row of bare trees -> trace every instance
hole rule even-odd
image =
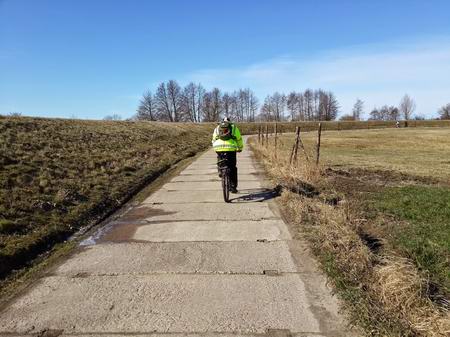
[[[412,115],[416,108],[416,104],[413,98],[412,98],[406,93],[402,98],[398,107],[394,106],[389,106],[385,105],[380,108],[374,108],[370,113],[369,120],[398,120],[400,119],[409,120],[412,118]]]
[[[291,92],[286,99],[286,104],[290,117],[291,121],[320,121],[318,120],[330,121],[336,119],[339,109],[339,105],[335,95],[331,92],[327,92],[320,89],[316,90],[307,89],[303,92]]]
[[[220,89],[215,88],[208,92],[201,84],[190,83],[183,88],[174,80],[171,80],[166,83],[161,83],[154,94],[148,91],[144,94],[140,102],[135,118],[139,120],[156,120],[172,122],[206,122],[217,121],[223,116],[228,116],[237,121],[254,121],[259,107],[257,98],[253,92],[249,89],[240,89],[231,93],[222,93]]]
[[[384,121],[393,120],[397,120],[401,119],[408,120],[412,119],[416,106],[415,100],[406,93],[402,98],[398,107],[385,105],[379,108],[375,107],[369,114],[369,120],[380,120]],[[353,107],[352,112],[353,113],[341,116],[340,120],[360,120],[364,112],[364,102],[358,98]],[[415,119],[420,119],[420,116],[416,116]]]
[[[154,120],[173,122],[210,122],[219,120],[222,116],[227,116],[236,121],[280,121],[289,119],[294,120],[334,120],[338,114],[339,105],[333,93],[320,90],[314,90],[309,89],[304,92],[293,92],[287,95],[277,92],[266,97],[261,107],[254,92],[249,88],[237,90],[233,92],[223,92],[217,88],[208,91],[200,84],[190,83],[183,88],[174,79],[159,85],[155,93],[149,91],[145,92],[138,107],[135,119],[142,120]]]

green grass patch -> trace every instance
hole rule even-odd
[[[377,194],[375,198],[375,206],[379,211],[390,214],[406,223],[401,222],[392,228],[392,243],[416,263],[419,268],[427,272],[432,280],[445,287],[447,293],[450,293],[450,188],[430,186],[405,186],[388,188]]]

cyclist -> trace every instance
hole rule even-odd
[[[231,187],[230,191],[233,193],[237,193],[238,180],[238,176],[236,164],[236,152],[241,152],[243,148],[243,141],[239,129],[235,124],[231,122],[229,118],[226,116],[214,130],[212,140],[212,145],[218,156],[218,161],[221,160],[226,159],[231,172],[230,173],[230,181]]]

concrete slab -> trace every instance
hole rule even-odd
[[[158,204],[161,203],[224,203],[222,191],[175,191],[159,190],[144,201],[143,204],[154,203]],[[277,195],[272,189],[259,189],[243,190],[238,187],[239,193],[235,194],[230,194],[231,203],[240,203],[244,202],[249,203],[260,202],[271,199],[276,197]]]
[[[293,333],[287,334],[287,331],[277,330],[269,331],[263,334],[257,333],[248,333],[242,334],[230,332],[223,332],[219,333],[215,332],[195,333],[172,333],[168,334],[164,333],[150,333],[128,334],[101,334],[101,337],[169,337],[167,336],[174,337],[232,337],[284,337],[288,336],[293,337],[337,337],[334,335],[329,335],[327,336],[313,332],[311,333]],[[63,333],[59,336],[82,337],[99,337],[99,334],[73,334],[71,333],[67,334]],[[8,333],[8,337],[36,337],[36,335],[14,335],[16,334],[9,335]]]
[[[125,274],[134,275],[160,273],[200,273],[223,274],[262,274],[264,270],[277,270],[281,272],[296,272],[300,271],[292,261],[288,245],[285,241],[263,242],[252,242],[198,242],[156,243],[136,243],[100,244],[87,247],[72,257],[55,271],[56,275],[72,276],[77,275],[117,275]]]
[[[187,221],[160,223],[139,226],[132,237],[133,240],[140,241],[162,242],[205,241],[256,241],[260,239],[265,239],[269,241],[290,239],[289,233],[283,221],[279,220],[261,220],[259,221]]]
[[[214,169],[217,173],[217,166],[215,162],[208,162],[203,164],[195,162],[189,166],[186,167],[184,171],[195,171],[206,172],[204,171],[210,172]],[[255,171],[255,167],[253,163],[243,163],[239,162],[238,161],[237,166],[239,170],[251,171]]]
[[[149,221],[153,222],[173,220],[215,220],[232,221],[237,219],[242,220],[260,220],[279,219],[274,214],[267,203],[258,203],[254,204],[248,203],[214,203],[208,204],[208,207],[196,207],[189,203],[183,203],[179,204],[163,204],[159,205],[145,204],[137,206],[131,209],[116,221],[125,222],[140,222],[144,223]]]
[[[209,175],[180,175],[175,177],[170,181],[173,182],[185,182],[192,181],[190,182],[203,181],[220,181],[220,177],[216,174],[213,174]],[[240,182],[247,181],[260,181],[261,177],[256,174],[239,174],[238,178]]]
[[[201,174],[205,172],[211,173],[212,171],[217,172],[217,166],[215,165],[195,165],[188,167],[182,171],[195,172]],[[255,167],[252,165],[237,165],[239,172],[244,172],[244,170],[246,174],[249,174],[255,171]]]
[[[222,191],[222,185],[220,181],[218,182],[170,182],[165,184],[162,189],[170,191],[209,191],[218,190]],[[262,184],[258,181],[239,181],[239,188],[244,190],[251,189],[255,189],[262,188]]]
[[[4,337],[25,337],[48,336],[55,336],[86,337],[156,337],[219,337],[217,336],[224,337],[347,337],[354,336],[350,333],[342,335],[333,331],[329,334],[325,335],[314,332],[291,333],[286,330],[278,329],[269,329],[264,333],[246,333],[242,334],[233,332],[219,332],[183,333],[156,333],[152,332],[144,333],[128,333],[124,334],[116,333],[73,333],[69,331],[67,334],[63,332],[59,334],[60,331],[54,330],[46,330],[45,334],[42,332],[27,333],[23,334],[9,333]]]
[[[211,171],[215,171],[216,175],[218,175],[218,172],[216,168],[212,166],[211,167],[211,168],[204,167],[202,168],[194,169],[190,169],[184,170],[188,173],[194,174],[198,174],[197,171],[202,172],[214,173]],[[238,167],[238,173],[241,174],[251,174],[256,171],[255,168]]]
[[[179,176],[200,176],[217,177],[218,175],[218,174],[217,170],[209,170],[208,172],[199,174],[200,173],[196,173],[196,171],[190,170],[188,171],[184,171],[180,172]]]
[[[301,279],[296,273],[279,276],[233,275],[170,275],[128,276],[96,276],[71,278],[61,277],[46,277],[25,296],[18,299],[1,314],[0,333],[14,332],[19,333],[28,333],[45,329],[64,329],[64,333],[148,333],[152,332],[165,333],[177,332],[190,333],[212,332],[263,333],[268,329],[288,329],[294,332],[320,332],[319,324],[309,308],[310,304],[305,295],[305,289]]]
[[[183,170],[180,174],[194,174],[198,175],[209,174],[216,174],[217,176],[217,168],[203,168],[199,169],[187,169]]]
[[[213,158],[209,158],[199,159],[193,162],[192,164],[205,165],[214,164],[214,166],[217,162],[217,158],[215,157]],[[248,157],[243,158],[238,156],[237,159],[237,164],[251,165],[255,162],[254,161],[252,158]]]
[[[203,161],[196,161],[191,164],[186,168],[199,167],[217,167],[217,160],[205,160]],[[238,160],[237,162],[237,166],[245,166],[249,167],[253,165],[254,165],[252,160]]]

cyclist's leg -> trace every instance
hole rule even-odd
[[[237,188],[238,186],[238,174],[236,164],[236,152],[232,151],[234,152],[228,152],[228,161],[230,169],[231,176],[230,177],[232,187]]]

